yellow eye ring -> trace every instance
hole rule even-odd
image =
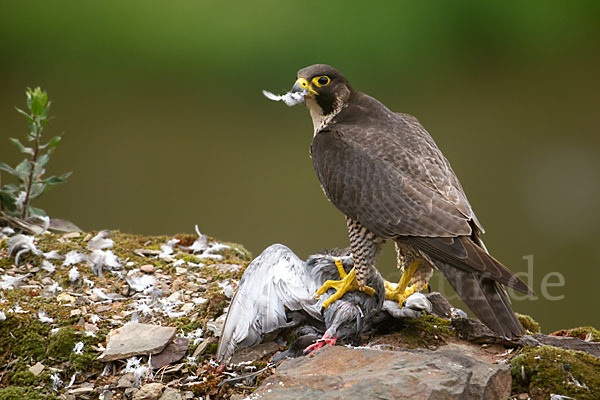
[[[328,76],[322,75],[324,76],[318,76],[313,78],[312,81],[317,87],[322,87],[328,85],[331,81],[331,80]]]

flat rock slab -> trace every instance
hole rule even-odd
[[[129,322],[123,326],[110,332],[106,349],[106,351],[97,358],[102,361],[109,361],[128,358],[137,355],[159,354],[173,339],[176,333],[176,327],[167,327],[145,324],[134,322]]]
[[[176,338],[166,346],[164,350],[152,358],[152,368],[155,370],[160,368],[166,365],[176,362],[182,359],[185,355],[187,351],[188,347],[189,339],[185,338]]]
[[[328,346],[311,357],[303,357],[284,361],[276,370],[275,374],[266,379],[258,390],[251,395],[251,399],[296,399],[300,398],[339,399],[501,399],[509,397],[511,389],[511,377],[508,365],[495,364],[473,357],[471,350],[457,346],[446,346],[434,351],[426,350],[386,351],[364,348],[350,348],[339,346]]]

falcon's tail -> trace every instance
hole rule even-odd
[[[499,283],[488,278],[484,278],[473,273],[469,273],[458,269],[445,263],[439,262],[435,264],[443,274],[460,297],[465,303],[482,322],[500,336],[513,339],[523,335],[525,331],[509,304],[509,299],[503,286]]]

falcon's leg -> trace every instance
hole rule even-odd
[[[375,267],[375,260],[380,251],[385,240],[376,236],[359,223],[359,222],[346,217],[352,254],[354,262],[354,266],[357,282],[360,290],[364,290],[366,283]]]
[[[404,272],[397,285],[385,280],[386,294],[386,300],[396,300],[401,306],[407,298],[414,293],[427,288],[429,279],[433,273],[433,269],[428,262],[424,260],[412,251],[396,242],[397,259],[398,267]]]
[[[346,218],[347,222],[352,253],[355,267],[346,275],[340,261],[336,259],[336,265],[342,279],[339,281],[326,281],[316,294],[317,298],[324,293],[330,288],[335,288],[337,292],[325,301],[322,307],[326,308],[333,302],[340,298],[349,290],[360,290],[370,295],[374,293],[373,289],[365,285],[365,284],[371,273],[376,257],[379,252],[384,241],[370,232],[356,221]]]

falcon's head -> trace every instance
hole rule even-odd
[[[309,109],[314,122],[336,114],[346,105],[353,91],[353,90],[344,76],[334,68],[325,64],[316,64],[300,70],[297,74],[297,79],[291,91],[296,93],[300,92],[305,93],[306,105]]]

